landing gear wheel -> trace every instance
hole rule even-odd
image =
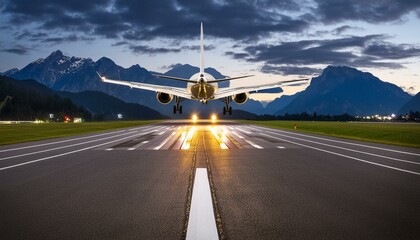
[[[229,115],[232,115],[232,107],[229,107]]]
[[[175,104],[173,107],[173,112],[175,115],[177,110]]]
[[[182,114],[182,106],[179,106],[179,114]]]
[[[223,107],[223,115],[226,115],[226,107]]]

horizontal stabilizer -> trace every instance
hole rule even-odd
[[[210,83],[221,82],[233,80],[238,79],[250,77],[255,76],[253,75],[244,75],[246,76],[241,76],[228,78],[220,79],[210,80],[206,82]]]

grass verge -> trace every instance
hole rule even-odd
[[[147,120],[143,121],[127,121],[105,122],[96,122],[74,123],[44,123],[36,124],[32,123],[10,124],[0,124],[0,145],[19,143],[40,140],[62,137],[72,136],[81,134],[99,132],[107,130],[131,127],[154,123],[160,122],[160,120]]]
[[[267,127],[311,133],[342,138],[378,143],[388,144],[400,146],[420,148],[420,124],[414,123],[376,123],[354,122],[336,122],[290,121],[252,121],[244,120],[243,123],[252,124]],[[298,129],[294,130],[294,125],[296,123]]]

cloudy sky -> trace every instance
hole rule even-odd
[[[393,83],[412,93],[420,92],[420,0],[304,0],[300,1],[290,0],[205,0],[56,0],[0,0],[0,72],[14,67],[21,68],[30,62],[49,55],[53,51],[59,49],[69,56],[89,57],[96,60],[103,56],[111,58],[118,64],[125,67],[137,64],[150,70],[164,72],[177,63],[186,63],[197,66],[199,61],[198,46],[200,21],[204,23],[205,41],[205,65],[216,68],[225,75],[256,74],[254,78],[247,80],[246,85],[283,80],[320,73],[327,65],[345,65],[371,72],[383,80]],[[285,88],[285,95],[301,90],[302,86]],[[263,95],[260,99],[270,99]]]

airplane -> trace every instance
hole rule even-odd
[[[161,85],[142,83],[130,81],[115,80],[109,79],[97,73],[102,82],[128,86],[131,88],[136,88],[146,90],[155,91],[157,100],[160,104],[170,104],[175,97],[175,104],[173,107],[173,113],[179,112],[179,114],[182,114],[182,105],[179,104],[185,99],[197,100],[206,105],[209,100],[220,100],[225,103],[225,107],[223,107],[223,115],[232,114],[232,107],[228,105],[232,101],[238,104],[243,104],[249,99],[249,92],[254,92],[296,84],[305,83],[311,79],[305,78],[274,83],[251,86],[227,87],[219,88],[217,83],[250,77],[255,75],[247,75],[234,77],[230,77],[219,79],[215,79],[211,74],[204,72],[204,55],[203,32],[203,25],[201,22],[200,35],[200,71],[192,76],[188,79],[163,75],[159,75],[153,74],[154,77],[186,82],[188,87],[184,88]]]

